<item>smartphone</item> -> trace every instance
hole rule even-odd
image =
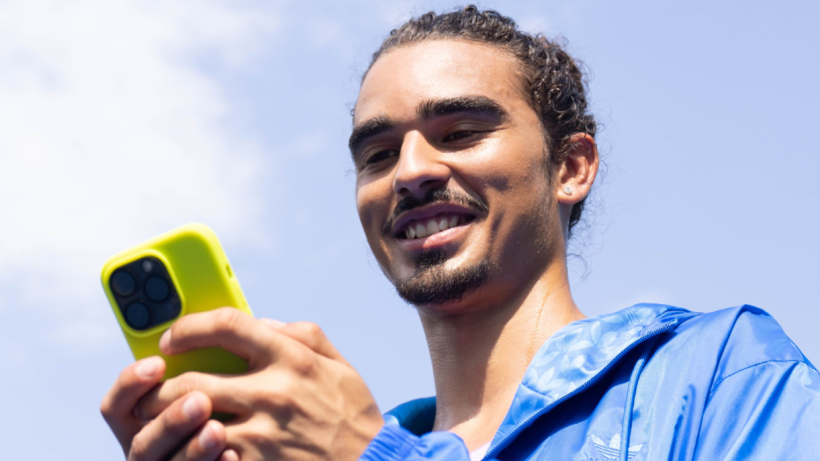
[[[199,349],[174,356],[164,356],[159,349],[159,338],[176,320],[185,315],[225,307],[234,307],[251,315],[251,311],[216,235],[210,228],[202,224],[195,223],[183,226],[116,254],[105,263],[102,272],[102,284],[115,315],[136,360],[155,355],[163,356],[166,364],[165,380],[188,371],[235,374],[247,371],[247,361],[220,348]]]

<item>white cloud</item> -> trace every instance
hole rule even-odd
[[[0,3],[0,305],[4,311],[16,302],[63,320],[55,338],[101,341],[119,334],[96,336],[89,333],[111,317],[97,280],[102,261],[115,252],[185,222],[202,221],[214,226],[225,240],[262,243],[258,212],[262,205],[257,189],[264,164],[252,141],[236,139],[221,121],[230,108],[216,81],[191,64],[193,57],[203,53],[219,57],[226,66],[243,65],[278,28],[275,16],[212,2],[156,3],[92,0],[53,2],[26,0]]]

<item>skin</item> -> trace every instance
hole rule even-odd
[[[287,324],[268,319],[258,320],[236,309],[224,308],[208,312],[183,316],[160,339],[160,350],[167,355],[179,354],[196,348],[221,347],[247,360],[249,365],[248,372],[241,375],[216,375],[190,372],[158,384],[164,371],[164,363],[149,375],[136,373],[144,364],[152,360],[163,361],[158,357],[145,359],[126,368],[104,399],[101,411],[120,442],[128,460],[218,460],[222,461],[276,459],[300,460],[305,459],[357,459],[383,425],[381,414],[363,380],[341,356],[315,323],[302,322]],[[210,415],[213,410],[237,415],[226,424],[208,420],[203,429],[199,429]],[[199,418],[185,417],[184,406],[193,395],[197,398]],[[213,442],[207,445],[198,433],[211,428]]]
[[[354,132],[374,120],[389,121],[377,134],[360,140],[352,151],[357,172],[356,205],[369,244],[386,277],[395,284],[417,277],[419,256],[425,248],[444,252],[446,259],[436,270],[445,275],[487,260],[494,269],[486,284],[451,302],[417,306],[432,358],[437,398],[436,430],[449,430],[462,437],[470,451],[490,441],[503,419],[527,367],[540,345],[561,327],[583,317],[570,295],[566,265],[566,235],[571,206],[587,196],[597,173],[598,155],[594,140],[586,134],[573,135],[566,159],[547,168],[543,130],[518,78],[518,63],[504,52],[487,45],[455,40],[438,40],[400,47],[382,56],[370,70],[362,86],[354,114]],[[129,459],[220,460],[293,459],[357,459],[384,423],[367,386],[314,324],[256,320],[232,308],[182,317],[159,343],[164,354],[180,353],[194,348],[220,346],[249,360],[249,372],[236,377],[188,373],[158,384],[165,368],[160,358],[147,358],[126,368],[103,401],[101,410]],[[431,188],[444,188],[486,204],[486,213],[453,204],[447,209],[468,216],[468,222],[428,238],[408,241],[399,228],[381,231],[399,202],[406,197],[422,198]],[[459,99],[488,100],[503,110],[503,115],[467,110],[423,114],[419,107]],[[207,419],[212,410],[233,413],[239,416],[225,425]],[[434,204],[407,211],[398,220],[436,210]]]
[[[432,359],[437,397],[437,411],[434,430],[449,430],[462,437],[470,450],[489,442],[502,421],[529,362],[543,342],[565,324],[583,318],[570,295],[566,265],[565,238],[571,206],[587,195],[597,172],[598,157],[593,139],[581,133],[572,138],[577,147],[570,152],[565,162],[553,168],[554,181],[548,181],[544,166],[546,148],[541,123],[522,92],[514,59],[493,46],[462,41],[440,40],[399,48],[378,59],[362,85],[354,117],[354,127],[380,116],[394,120],[396,128],[369,140],[355,157],[357,165],[357,209],[371,247],[387,277],[397,284],[416,273],[415,256],[401,240],[377,233],[378,227],[402,197],[410,194],[420,199],[429,188],[443,187],[481,199],[490,209],[446,240],[433,243],[449,255],[443,269],[452,270],[484,260],[493,261],[497,269],[490,283],[454,302],[418,307]],[[419,118],[417,108],[426,101],[481,95],[499,104],[509,114],[502,120],[462,113],[426,120]],[[393,150],[387,159],[368,163],[368,156]],[[572,195],[565,194],[564,187],[571,187]]]

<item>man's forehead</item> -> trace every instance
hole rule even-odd
[[[522,98],[522,87],[519,77],[519,67],[515,59],[504,51],[491,45],[461,40],[442,39],[401,46],[381,56],[370,70],[362,85],[354,113],[354,126],[374,117],[385,116],[396,119],[409,118],[417,115],[417,107],[424,101],[482,95],[502,103],[512,98]]]

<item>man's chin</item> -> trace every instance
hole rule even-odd
[[[400,297],[410,304],[417,306],[442,305],[456,303],[469,294],[486,284],[492,274],[492,265],[486,260],[469,266],[450,269],[445,267],[444,263],[447,258],[442,255],[432,254],[417,262],[417,272],[412,277],[396,284],[396,290]]]

